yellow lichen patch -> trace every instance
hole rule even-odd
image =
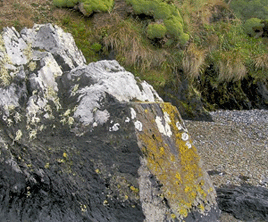
[[[164,155],[165,154],[165,150],[164,147],[160,147],[160,155]]]
[[[48,169],[50,164],[48,163],[46,163],[44,167],[47,169]]]
[[[136,104],[135,109],[137,113],[137,119],[142,122],[144,127],[142,132],[136,131],[140,145],[142,151],[147,160],[147,165],[152,174],[156,176],[157,180],[162,184],[162,191],[176,217],[187,217],[192,207],[199,209],[200,214],[204,212],[201,209],[196,207],[202,203],[207,203],[206,199],[208,194],[206,191],[209,189],[204,182],[204,175],[200,163],[200,158],[195,147],[193,146],[189,136],[185,131],[180,130],[177,126],[177,122],[183,123],[179,113],[175,107],[168,103],[162,103],[158,104],[154,103],[145,103],[141,106]],[[169,125],[172,134],[166,135],[160,132],[155,120],[157,115],[160,117],[163,125]],[[145,116],[145,110],[149,110],[148,111]],[[168,119],[163,117],[168,115]]]
[[[72,90],[71,95],[72,96],[74,96],[79,88],[79,84],[75,84]]]
[[[61,104],[60,103],[59,98],[56,91],[51,87],[49,87],[48,86],[47,91],[45,95],[45,98],[50,100],[53,101],[56,107],[57,111],[61,108]]]
[[[198,205],[198,207],[203,213],[205,210],[205,208],[203,204],[199,204],[201,205]]]
[[[136,193],[140,192],[139,191],[139,189],[134,187],[135,186],[130,186],[130,190],[131,190]]]
[[[27,46],[23,51],[24,54],[28,60],[32,58],[32,46],[33,45],[29,44]]]
[[[30,70],[30,71],[34,71],[35,70],[37,65],[36,66],[36,62],[32,61],[28,64],[28,66]]]

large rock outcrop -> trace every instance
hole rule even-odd
[[[149,84],[138,80],[115,61],[102,61],[86,65],[84,57],[77,48],[71,35],[63,32],[59,27],[48,24],[44,25],[36,25],[31,29],[23,29],[20,34],[13,28],[5,28],[0,37],[0,66],[1,70],[0,107],[0,220],[11,221],[114,221],[217,221],[219,213],[215,198],[216,194],[207,174],[202,170],[200,160],[196,149],[193,145],[178,111],[170,104],[163,101]]]

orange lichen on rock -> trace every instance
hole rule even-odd
[[[209,206],[215,202],[215,192],[210,182],[201,167],[200,160],[197,150],[192,143],[178,111],[177,108],[168,103],[145,103],[134,106],[137,113],[137,119],[143,123],[143,130],[136,132],[140,143],[140,147],[147,161],[147,166],[150,171],[163,186],[161,187],[163,194],[168,201],[168,203],[176,217],[181,219],[186,217],[193,207],[194,208],[201,213],[204,214]],[[150,112],[146,112],[143,110],[150,110]]]

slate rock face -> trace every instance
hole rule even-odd
[[[216,193],[206,173],[202,170],[200,160],[196,149],[193,145],[177,109],[168,103],[164,103],[153,88],[145,82],[138,80],[115,61],[102,61],[86,65],[84,57],[77,48],[71,35],[63,32],[59,27],[48,24],[44,25],[36,25],[31,29],[23,29],[20,34],[13,28],[5,28],[0,37],[0,66],[1,70],[0,81],[0,196],[0,221],[19,221],[132,221],[218,221],[219,212],[216,201]]]

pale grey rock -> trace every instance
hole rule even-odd
[[[63,69],[70,70],[80,65],[85,65],[86,61],[82,53],[77,47],[73,38],[71,34],[65,32],[59,27],[55,25],[50,24],[42,25],[36,25],[31,29],[24,29],[21,31],[21,35],[25,42],[29,45],[34,49],[42,50],[46,50],[48,52],[52,53],[60,65],[64,65]]]
[[[71,71],[67,78],[73,82],[80,81],[79,85],[83,84],[83,82],[90,82],[92,85],[84,87],[75,92],[79,95],[78,99],[80,102],[74,114],[74,118],[79,118],[84,125],[88,125],[94,122],[98,121],[103,123],[106,121],[100,119],[96,120],[94,116],[94,110],[101,109],[103,101],[107,94],[111,95],[121,102],[139,101],[146,102],[164,102],[159,96],[152,86],[145,82],[141,82],[134,77],[134,75],[129,72],[127,72],[124,68],[120,66],[118,62],[114,60],[112,61],[105,60],[94,63],[91,63],[87,66],[80,67]]]
[[[10,28],[5,28],[2,34],[2,36],[4,43],[6,51],[8,57],[14,65],[19,65],[26,64],[28,60],[27,59],[26,52],[28,47],[25,41],[21,38],[19,33],[16,31],[14,27]]]
[[[168,219],[167,215],[171,213],[169,208],[165,204],[163,199],[160,194],[161,194],[160,186],[156,182],[153,178],[153,176],[150,172],[147,167],[147,162],[145,158],[141,158],[143,159],[140,159],[141,163],[141,165],[138,171],[139,175],[140,197],[141,202],[145,218],[144,222],[148,222],[163,221],[172,221],[171,219],[169,220]]]

